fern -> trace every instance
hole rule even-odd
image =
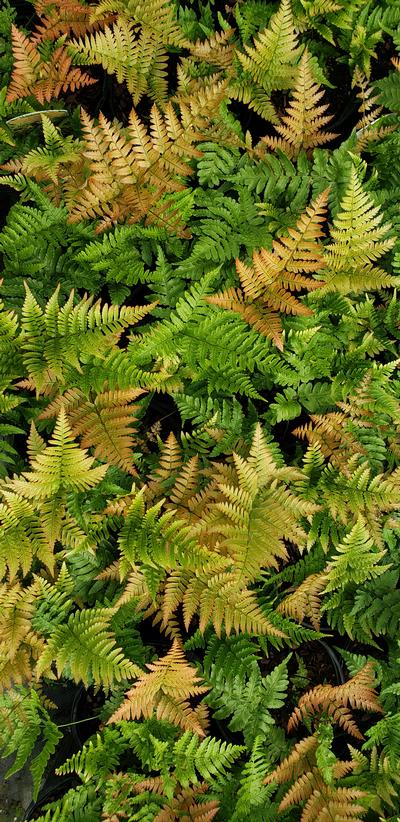
[[[43,705],[38,694],[35,690],[18,689],[9,691],[0,697],[0,711],[2,718],[2,757],[8,757],[15,754],[15,759],[5,775],[6,780],[18,771],[28,762],[33,781],[33,797],[37,799],[43,775],[50,758],[54,753],[62,734],[50,717]],[[41,748],[37,751],[37,745],[41,743]]]
[[[387,224],[382,224],[382,215],[378,206],[374,205],[368,193],[364,191],[355,169],[353,168],[348,188],[341,204],[341,210],[335,219],[331,231],[331,242],[325,248],[325,263],[328,270],[324,274],[325,283],[324,290],[337,290],[341,293],[356,292],[367,290],[375,290],[397,284],[397,279],[379,268],[374,266],[374,262],[394,246],[394,238],[387,236],[391,226]]]
[[[38,660],[36,670],[37,676],[48,675],[54,662],[60,677],[65,669],[70,672],[70,676],[78,683],[81,679],[87,686],[91,681],[98,685],[103,683],[108,687],[115,681],[126,680],[138,675],[140,669],[129,660],[125,658],[122,651],[115,644],[112,633],[109,629],[109,622],[112,614],[105,609],[95,608],[85,611],[79,611],[70,615],[66,624],[56,627],[49,638]]]
[[[158,719],[165,719],[177,725],[185,730],[190,730],[201,736],[205,735],[204,729],[207,719],[207,713],[201,704],[196,709],[191,706],[189,699],[202,694],[208,690],[207,686],[200,685],[201,679],[195,674],[194,670],[186,661],[178,643],[175,639],[169,654],[153,663],[147,663],[150,673],[142,674],[135,686],[127,693],[125,702],[121,706],[110,718],[109,722],[115,722],[129,718],[134,719],[141,716],[151,717],[154,711]]]
[[[323,127],[329,123],[332,117],[326,114],[328,106],[319,104],[323,95],[318,85],[314,82],[311,59],[309,54],[306,50],[302,56],[299,64],[297,81],[293,91],[293,97],[279,125],[274,126],[279,138],[262,137],[261,144],[273,149],[280,148],[290,158],[297,157],[301,150],[309,151],[332,140],[337,135],[323,131]]]
[[[34,42],[26,37],[14,24],[12,31],[14,66],[7,94],[7,100],[11,102],[22,97],[34,96],[41,103],[48,101],[64,92],[91,85],[97,81],[77,68],[73,68],[71,59],[63,46],[56,46],[49,61],[44,60]]]
[[[82,41],[70,43],[68,49],[75,62],[85,65],[100,63],[108,73],[115,74],[119,83],[126,82],[129,91],[132,95],[134,105],[137,106],[144,94],[148,94],[155,103],[162,106],[166,101],[167,95],[166,72],[166,62],[164,50],[159,48],[152,32],[142,29],[138,38],[132,25],[123,18],[112,27],[106,26],[104,31],[89,35]]]
[[[211,303],[238,313],[261,333],[273,340],[278,348],[282,348],[281,324],[278,311],[306,315],[310,312],[290,291],[318,288],[320,284],[306,276],[311,272],[318,271],[324,265],[318,240],[321,235],[321,223],[323,219],[327,193],[319,197],[300,218],[289,237],[274,241],[272,253],[264,249],[253,254],[253,267],[249,268],[237,260],[237,271],[242,285],[243,293],[234,288],[206,300]]]
[[[275,119],[274,108],[270,101],[270,93],[272,89],[287,89],[293,86],[296,73],[296,66],[301,52],[295,32],[291,8],[290,0],[282,0],[278,10],[271,18],[268,28],[258,34],[252,47],[245,44],[244,53],[237,51],[237,57],[244,71],[243,80],[233,85],[232,91],[234,95],[245,102],[249,102],[251,107],[260,114],[268,119]]]

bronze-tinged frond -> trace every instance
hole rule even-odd
[[[301,822],[330,822],[335,819],[341,822],[362,822],[362,818],[366,815],[366,808],[358,801],[367,797],[367,793],[356,788],[344,787],[331,787],[324,782],[317,768],[312,771],[303,775],[287,793],[279,806],[279,810],[283,811],[302,802],[306,801],[301,817]]]
[[[317,445],[325,458],[329,459],[333,465],[346,470],[349,459],[356,454],[363,455],[365,450],[353,434],[346,426],[348,419],[344,413],[338,412],[328,412],[322,415],[310,415],[311,422],[294,429],[292,433],[299,438],[307,440],[310,445]]]
[[[266,784],[277,783],[282,786],[285,782],[292,782],[280,802],[279,811],[284,812],[293,807],[304,805],[301,813],[300,822],[340,822],[362,822],[362,818],[366,813],[366,808],[359,802],[368,794],[355,788],[338,786],[335,782],[356,768],[356,764],[353,760],[347,761],[336,760],[332,766],[329,785],[324,779],[317,760],[318,740],[317,734],[307,737],[296,744],[287,758],[268,774],[264,780]]]
[[[270,784],[274,782],[282,784],[290,780],[297,780],[306,768],[307,771],[312,766],[315,761],[315,755],[318,745],[318,740],[315,735],[311,735],[302,740],[294,746],[289,756],[285,759],[270,773],[265,777],[264,784]]]
[[[35,9],[36,13],[39,18],[39,22],[36,27],[32,38],[33,42],[40,42],[49,40],[53,41],[64,35],[71,36],[81,36],[98,28],[98,23],[90,21],[95,6],[83,4],[77,0],[54,0],[50,3],[46,0],[36,0],[35,5]]]
[[[166,804],[163,807],[154,819],[154,822],[176,822],[176,820],[199,822],[212,822],[219,810],[219,802],[216,800],[210,800],[205,802],[202,798],[198,803],[197,798],[207,792],[208,788],[208,784],[202,783],[200,785],[192,786],[188,788],[182,788],[176,792],[175,796]],[[146,783],[150,780],[145,780],[141,784],[142,790],[146,790]]]
[[[48,60],[43,59],[34,42],[29,40],[14,24],[12,30],[12,35],[14,66],[7,94],[7,101],[11,102],[17,99],[33,95],[41,103],[47,102],[63,93],[81,88],[96,83],[96,79],[83,72],[79,68],[72,65],[72,61],[64,46],[56,46]]]
[[[374,675],[372,663],[367,663],[356,675],[342,685],[335,686],[327,685],[319,685],[307,692],[301,697],[288,722],[288,730],[290,731],[297,727],[299,723],[311,717],[317,716],[325,712],[350,734],[359,739],[364,739],[355,722],[349,709],[351,708],[366,711],[382,713],[382,709],[378,700],[377,694],[374,688]]]
[[[145,393],[140,389],[133,389],[105,391],[99,393],[95,396],[87,396],[79,388],[67,390],[65,394],[56,398],[40,415],[40,419],[48,419],[58,415],[60,408],[64,407],[70,425],[73,437],[80,438],[82,448],[93,448],[94,456],[101,461],[112,464],[133,475],[137,473],[134,464],[133,447],[135,439],[134,423],[138,421],[135,415],[138,407],[133,401]]]
[[[326,189],[306,210],[297,221],[296,228],[289,228],[289,236],[274,240],[272,250],[263,249],[253,253],[253,264],[251,268],[237,259],[236,266],[243,291],[231,288],[222,293],[205,298],[207,302],[240,314],[246,321],[262,334],[272,340],[281,349],[283,348],[281,323],[279,312],[308,316],[313,312],[291,292],[316,290],[324,284],[308,276],[324,268],[323,251],[320,239],[323,235],[322,226],[325,217],[328,194]]]
[[[234,46],[231,40],[234,33],[234,29],[227,29],[220,32],[215,32],[208,38],[204,40],[198,40],[190,45],[190,53],[192,57],[219,69],[227,70],[231,69],[234,55]]]
[[[218,636],[222,636],[222,629],[229,636],[232,632],[259,635],[268,635],[281,638],[285,636],[262,612],[255,593],[244,586],[239,574],[235,574],[232,564],[225,561],[216,554],[210,557],[210,568],[194,573],[186,570],[174,571],[168,577],[162,599],[163,624],[167,625],[173,613],[182,604],[185,626],[188,631],[193,616],[198,613],[200,630],[204,632],[208,624],[212,623]]]
[[[164,497],[171,484],[171,481],[182,468],[183,462],[182,450],[173,432],[170,432],[165,442],[161,443],[160,447],[161,451],[158,464],[149,476],[148,484],[146,492],[146,496],[151,499]]]
[[[0,628],[1,632],[0,649],[0,691],[18,684],[27,684],[32,678],[34,664],[42,650],[45,641],[33,630],[31,622],[34,611],[34,597],[31,588],[23,589],[19,582],[11,584],[7,583],[0,584]]]
[[[324,93],[314,80],[310,53],[305,49],[298,68],[297,81],[292,93],[292,98],[279,124],[274,127],[280,138],[268,137],[262,138],[260,147],[265,146],[271,149],[280,148],[289,158],[296,158],[302,149],[309,153],[315,148],[325,144],[335,138],[336,134],[324,130],[325,126],[332,120],[332,115],[327,114],[328,106],[320,103]]]
[[[142,716],[148,718],[155,714],[159,720],[165,719],[181,728],[205,736],[204,725],[200,721],[198,708],[192,707],[189,700],[208,691],[208,687],[201,684],[202,680],[196,673],[195,668],[188,664],[180,644],[175,639],[171,648],[165,657],[159,659],[154,663],[145,663],[151,673],[145,673],[139,678],[134,687],[127,692],[125,701],[109,720],[109,724],[124,719],[137,719]]]
[[[290,594],[282,601],[278,607],[278,611],[295,620],[303,622],[307,617],[316,631],[320,631],[321,607],[321,598],[327,579],[323,572],[318,574],[312,574],[305,579],[294,592]]]
[[[172,105],[168,103],[163,114],[154,106],[150,114],[150,134],[146,129],[133,109],[130,115],[128,127],[124,129],[116,123],[111,123],[100,113],[98,125],[83,111],[82,116],[84,143],[84,156],[88,163],[88,168],[82,168],[83,180],[78,180],[76,174],[65,182],[65,196],[72,223],[83,219],[100,218],[99,230],[103,230],[115,223],[126,220],[131,224],[145,219],[148,224],[155,223],[178,232],[183,231],[179,210],[171,196],[185,189],[183,178],[193,172],[188,159],[200,155],[193,145],[194,137],[184,126],[175,113]]]

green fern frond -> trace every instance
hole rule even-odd
[[[88,610],[78,611],[70,615],[67,622],[55,628],[47,642],[37,662],[36,673],[38,677],[51,675],[51,665],[55,664],[59,676],[68,671],[71,678],[78,683],[82,681],[86,686],[90,684],[110,686],[115,682],[128,680],[141,674],[141,669],[125,657],[121,649],[116,646],[113,635],[109,627],[112,612],[103,608],[93,608]]]

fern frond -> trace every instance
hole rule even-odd
[[[289,235],[273,241],[272,252],[265,249],[253,253],[253,267],[248,267],[238,259],[236,265],[243,291],[232,288],[220,294],[205,298],[207,302],[238,313],[260,333],[273,340],[279,349],[283,349],[282,334],[279,312],[298,314],[306,316],[312,313],[309,308],[299,301],[292,292],[321,288],[322,283],[307,276],[324,268],[324,261],[320,241],[328,194],[325,190],[306,210],[298,220],[295,228],[289,230]]]
[[[299,723],[310,717],[326,712],[330,717],[350,734],[359,739],[364,739],[350,712],[349,707],[360,710],[382,713],[382,709],[379,703],[374,686],[374,674],[372,665],[368,662],[355,676],[342,685],[335,686],[327,685],[319,685],[309,691],[301,697],[288,722],[288,731],[297,727]]]
[[[326,593],[340,589],[348,584],[355,583],[357,586],[384,573],[391,566],[380,563],[386,552],[385,550],[380,551],[376,549],[361,516],[359,516],[357,522],[348,534],[344,537],[343,542],[335,549],[339,552],[332,557],[326,568],[324,592]],[[329,608],[329,603],[324,606]]]
[[[121,17],[112,27],[106,26],[103,31],[88,35],[82,40],[68,43],[68,53],[74,58],[74,62],[85,65],[100,64],[110,74],[115,74],[119,83],[126,82],[127,87],[133,98],[133,104],[137,106],[144,94],[148,94],[151,99],[159,105],[164,105],[167,98],[167,56],[162,46],[155,38],[152,30],[142,28],[139,34],[133,24]]]
[[[132,426],[138,420],[135,416],[138,406],[132,402],[144,393],[141,389],[105,391],[98,393],[95,397],[87,396],[78,388],[68,390],[65,394],[55,399],[40,415],[39,419],[48,419],[58,415],[60,409],[64,408],[74,438],[81,437],[81,448],[93,448],[95,457],[101,461],[116,465],[128,473],[133,475],[137,473],[133,463],[133,455],[132,450],[135,432]]]
[[[200,684],[202,680],[196,674],[194,668],[187,663],[182,648],[175,639],[172,646],[166,656],[146,665],[150,672],[141,675],[134,687],[127,693],[125,701],[109,720],[110,724],[125,719],[134,719],[143,717],[150,717],[155,713],[158,719],[165,719],[185,730],[189,730],[201,736],[205,736],[203,725],[199,718],[199,708],[193,708],[189,700],[194,697],[206,693],[208,688]]]
[[[47,642],[38,660],[36,667],[36,676],[50,675],[52,665],[55,664],[59,677],[67,670],[76,682],[82,681],[87,686],[91,683],[107,687],[116,682],[128,680],[141,674],[141,669],[124,656],[123,651],[116,646],[115,640],[109,625],[112,612],[104,608],[93,608],[72,613],[67,622],[56,627]]]
[[[333,221],[333,225],[330,231],[331,241],[325,248],[325,262],[326,268],[324,273],[325,285],[320,292],[335,291],[342,293],[376,290],[398,284],[398,278],[391,275],[382,269],[374,266],[375,262],[394,246],[395,238],[388,236],[391,227],[389,223],[382,224],[383,216],[379,206],[374,205],[372,199],[364,189],[353,165],[348,187],[341,203],[340,211]]]
[[[101,0],[92,12],[92,21],[103,21],[111,14],[117,14],[119,20],[124,20],[141,27],[141,29],[150,31],[155,42],[159,42],[165,45],[184,47],[188,45],[177,20],[176,7],[168,0]]]
[[[195,136],[183,126],[169,102],[163,115],[154,105],[150,114],[150,135],[133,108],[127,130],[110,123],[101,113],[98,125],[83,111],[82,116],[85,155],[89,161],[90,172],[82,188],[73,177],[67,185],[65,194],[71,222],[100,217],[102,221],[99,226],[99,231],[127,218],[131,224],[145,218],[147,223],[155,223],[170,230],[177,230],[181,218],[178,201],[174,201],[173,196],[184,190],[183,177],[193,173],[187,160],[200,154],[193,145]]]
[[[107,466],[92,467],[94,459],[86,455],[74,441],[64,408],[61,408],[52,437],[46,449],[39,453],[32,462],[30,471],[22,473],[23,480],[16,478],[9,482],[8,487],[13,491],[20,493],[28,499],[43,500],[57,496],[64,490],[85,490],[98,484],[106,472]]]
[[[311,59],[309,52],[305,50],[299,63],[297,79],[292,93],[292,97],[284,115],[282,116],[279,124],[274,127],[280,138],[268,137],[262,137],[260,147],[264,145],[271,149],[280,148],[289,158],[296,158],[302,149],[309,153],[315,148],[323,145],[336,137],[335,133],[325,132],[324,127],[332,120],[332,116],[326,113],[328,108],[326,104],[321,104],[323,92],[314,80]]]
[[[34,96],[41,104],[59,96],[62,92],[73,91],[97,82],[96,79],[83,72],[78,68],[72,66],[72,61],[63,45],[57,46],[47,61],[43,59],[34,42],[29,39],[13,25],[12,31],[14,66],[7,94],[7,100],[11,102],[22,97]]]
[[[301,583],[294,593],[289,594],[278,606],[278,611],[295,620],[302,623],[307,617],[316,631],[320,631],[321,607],[321,596],[326,587],[326,576],[324,572],[319,574],[311,574]]]
[[[95,355],[102,359],[116,343],[123,330],[147,315],[153,309],[154,304],[145,307],[109,306],[98,301],[93,304],[93,298],[85,297],[75,305],[73,291],[63,306],[59,307],[59,287],[54,293],[43,311],[27,286],[26,295],[22,311],[20,343],[22,348],[24,365],[37,391],[41,391],[48,383],[52,384],[57,380],[63,385],[65,372],[72,368],[82,372],[80,360],[87,355]]]
[[[52,519],[50,512],[45,509],[38,511],[34,504],[16,492],[6,487],[2,490],[0,508],[0,569],[2,577],[7,570],[12,581],[20,569],[24,575],[28,574],[34,560],[38,560],[51,570],[53,569],[54,561],[53,549],[55,536],[54,529],[56,519]]]
[[[62,734],[55,723],[51,720],[47,711],[41,702],[39,694],[34,690],[14,689],[0,696],[0,715],[3,731],[1,740],[2,756],[7,757],[15,754],[15,758],[5,775],[7,779],[17,772],[28,762],[33,779],[33,798],[37,799],[44,771],[50,758],[54,753]]]
[[[35,5],[35,10],[37,15],[40,19],[35,29],[33,37],[33,42],[41,42],[49,40],[53,41],[58,39],[61,35],[76,36],[80,36],[97,28],[97,24],[90,19],[94,9],[93,5],[88,5],[77,0],[52,0],[51,4],[46,0],[36,0]]]
[[[295,32],[290,0],[281,0],[279,8],[271,18],[268,28],[258,34],[252,47],[245,45],[245,54],[238,51],[237,56],[247,76],[258,86],[267,92],[278,89],[287,89],[291,87],[294,81],[296,73],[296,66],[301,52]]]

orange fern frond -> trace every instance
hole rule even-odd
[[[67,181],[65,195],[71,222],[92,218],[101,218],[99,230],[126,219],[133,223],[145,218],[147,223],[157,223],[179,232],[181,218],[178,208],[173,206],[173,201],[169,196],[186,189],[182,179],[193,171],[187,160],[200,154],[193,146],[194,136],[186,130],[176,115],[172,105],[168,104],[163,115],[154,105],[150,114],[150,135],[133,109],[130,115],[128,128],[124,129],[115,123],[111,123],[101,114],[97,125],[86,113],[82,111],[82,125],[85,144],[83,153],[89,164],[89,173],[83,181],[72,178]]]
[[[321,605],[321,598],[326,582],[326,575],[323,573],[309,575],[293,593],[289,594],[279,605],[277,609],[280,612],[302,623],[307,617],[316,631],[320,631]]]
[[[318,445],[324,457],[330,460],[332,464],[345,469],[350,458],[356,454],[363,455],[365,451],[354,435],[345,427],[347,422],[346,415],[342,412],[338,411],[336,412],[328,412],[322,415],[310,415],[311,422],[299,427],[295,428],[292,433],[301,439],[306,439],[310,445]]]
[[[32,38],[33,42],[41,42],[45,40],[49,40],[54,41],[63,35],[72,36],[80,36],[97,28],[99,24],[91,21],[91,16],[95,7],[92,5],[85,5],[77,0],[52,0],[51,4],[46,0],[37,0],[35,3],[35,11],[40,20],[36,27]]]
[[[109,723],[130,719],[134,720],[143,717],[149,718],[155,713],[158,719],[164,719],[185,730],[189,730],[201,736],[205,736],[203,725],[199,720],[199,713],[198,708],[192,707],[189,700],[208,691],[208,687],[201,684],[202,680],[196,673],[195,668],[188,664],[180,644],[175,639],[171,648],[165,657],[159,659],[154,663],[145,663],[151,673],[145,673],[139,678],[134,687],[127,692],[125,701],[111,717]]]
[[[93,448],[95,457],[101,461],[110,463],[133,475],[137,473],[133,463],[133,448],[135,433],[133,426],[137,419],[135,413],[139,407],[132,402],[144,393],[141,389],[135,389],[104,391],[97,394],[94,398],[86,396],[80,389],[70,389],[63,395],[56,398],[40,415],[40,419],[49,419],[57,416],[61,407],[64,407],[71,429],[74,438],[79,437],[83,448]]]
[[[72,61],[63,45],[56,47],[47,61],[43,59],[34,42],[29,40],[14,24],[12,30],[12,35],[14,66],[7,94],[8,103],[32,95],[41,103],[47,102],[56,97],[62,92],[72,91],[96,83],[96,79],[83,72],[77,67],[72,66]]]
[[[249,267],[239,260],[235,262],[243,291],[231,288],[222,293],[205,298],[207,302],[240,314],[246,321],[262,334],[274,341],[278,348],[283,349],[281,323],[279,312],[308,316],[312,314],[311,310],[296,298],[292,292],[303,290],[311,291],[320,287],[324,284],[308,276],[324,267],[322,247],[319,241],[323,233],[322,226],[325,216],[328,194],[325,190],[306,210],[297,221],[295,228],[289,229],[289,236],[280,238],[273,241],[272,251],[262,248],[259,252],[253,252],[253,266]]]
[[[350,734],[359,739],[364,739],[353,718],[349,708],[382,713],[382,709],[378,701],[377,693],[374,689],[374,678],[373,667],[371,663],[367,663],[356,675],[342,685],[335,686],[327,685],[319,685],[304,694],[300,699],[290,718],[287,726],[289,731],[297,727],[299,723],[309,718],[325,712]]]
[[[356,763],[352,761],[345,761],[337,760],[333,765],[331,771],[332,775],[330,784],[326,783],[317,762],[318,739],[316,735],[307,737],[296,744],[287,758],[268,774],[264,781],[266,784],[277,783],[281,785],[289,781],[293,783],[285,793],[279,805],[279,811],[283,812],[302,803],[303,807],[301,813],[300,822],[331,822],[335,820],[342,822],[362,822],[362,818],[366,813],[366,809],[359,801],[368,795],[364,792],[352,787],[344,787],[335,785],[335,781],[355,769]]]
[[[318,745],[318,740],[315,735],[311,735],[302,740],[294,746],[288,757],[284,760],[270,773],[265,777],[264,784],[270,784],[274,782],[282,784],[290,780],[296,780],[305,770],[309,770],[315,762],[315,755]]]
[[[328,105],[319,103],[325,94],[314,80],[310,54],[305,49],[299,65],[297,81],[292,94],[292,98],[279,124],[274,126],[279,138],[265,136],[261,140],[261,145],[273,149],[280,148],[289,158],[296,158],[301,150],[308,152],[315,148],[325,144],[335,138],[336,134],[324,131],[324,127],[332,120],[332,115],[326,114]]]
[[[187,788],[183,788],[172,798],[168,804],[163,807],[154,819],[154,822],[176,822],[179,820],[190,822],[212,822],[219,810],[219,802],[216,800],[203,801],[197,802],[198,796],[204,794],[209,787],[202,782],[200,785]]]

